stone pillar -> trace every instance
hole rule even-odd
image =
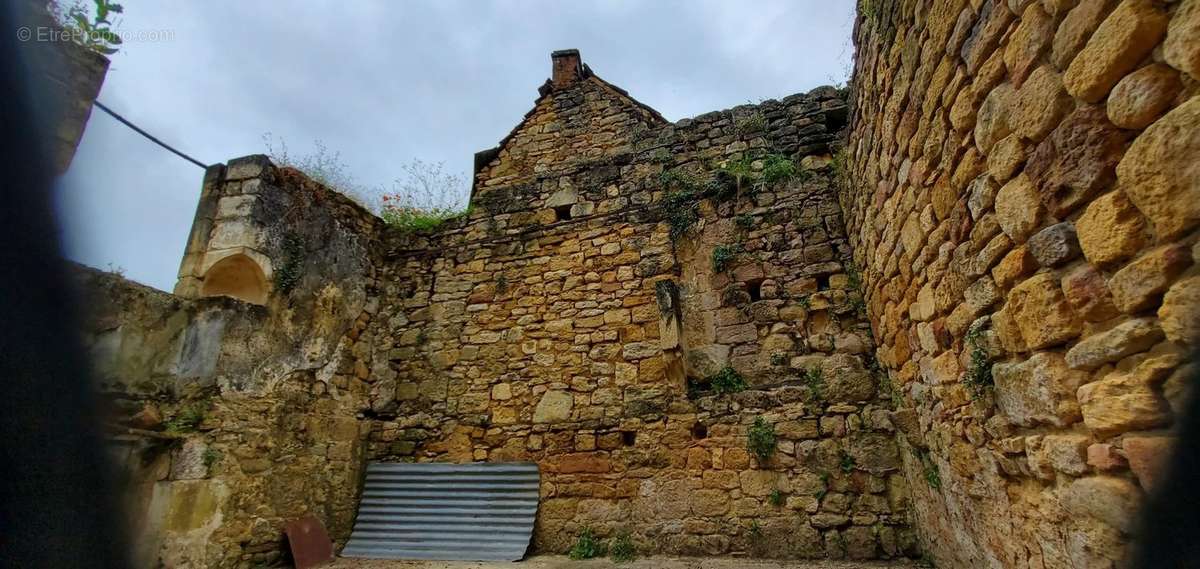
[[[252,155],[232,160],[226,165],[216,165],[209,167],[205,174],[202,191],[180,269],[174,294],[187,298],[203,297],[206,276],[215,265],[225,259],[241,255],[252,261],[262,273],[258,277],[270,284],[273,264],[265,250],[265,227],[272,221],[255,214],[261,191],[266,185],[264,178],[269,177],[272,166],[268,158],[262,155]],[[262,296],[242,299],[258,304],[262,303]]]

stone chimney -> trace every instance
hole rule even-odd
[[[577,82],[584,74],[578,49],[566,49],[552,52],[552,84],[555,89],[565,88]]]

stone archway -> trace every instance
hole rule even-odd
[[[228,296],[259,305],[266,304],[268,290],[267,281],[263,271],[253,259],[243,254],[235,254],[217,261],[206,273],[202,282],[201,296]]]

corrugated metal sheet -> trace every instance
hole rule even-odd
[[[353,533],[341,555],[345,557],[428,560],[517,561],[524,556],[531,539],[539,499],[539,470],[534,463],[484,463],[462,464],[425,463],[369,463]]]

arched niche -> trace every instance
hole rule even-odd
[[[207,270],[203,279],[201,290],[201,297],[220,296],[227,296],[239,299],[253,304],[262,305],[266,303],[268,291],[267,280],[262,269],[253,259],[244,254],[238,253],[220,259]]]

